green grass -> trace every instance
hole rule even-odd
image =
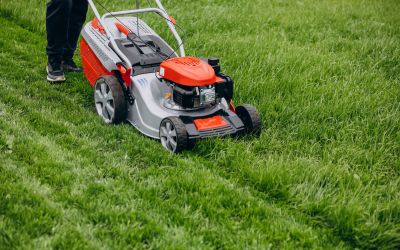
[[[235,78],[235,103],[250,103],[258,107],[266,126],[260,138],[231,139],[227,138],[203,141],[192,151],[176,156],[165,152],[157,141],[146,138],[127,124],[116,126],[106,126],[96,114],[93,105],[93,91],[82,75],[68,75],[68,82],[60,86],[48,85],[45,79],[45,53],[44,0],[24,1],[0,0],[0,249],[256,249],[333,248],[400,249],[400,1],[318,0],[292,1],[272,0],[164,1],[167,7],[186,31],[187,54],[198,56],[218,56],[222,59],[223,71]],[[111,7],[128,7],[134,4],[115,0],[109,0],[104,3]]]

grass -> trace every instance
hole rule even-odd
[[[0,249],[286,249],[301,248],[324,249],[400,249],[400,68],[400,3],[395,0],[366,0],[290,1],[272,0],[164,1],[167,7],[186,31],[187,54],[198,56],[218,55],[222,60],[223,70],[235,79],[236,103],[251,103],[258,107],[266,126],[260,138],[205,140],[192,151],[176,156],[165,152],[159,143],[141,135],[129,125],[109,126],[102,123],[93,106],[93,91],[82,75],[68,75],[68,82],[60,86],[48,85],[45,79],[45,33],[44,20],[45,4],[38,0],[29,1],[29,5],[20,1],[0,0]],[[110,7],[127,7],[133,4],[109,0],[104,3]]]

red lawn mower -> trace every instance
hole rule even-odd
[[[248,104],[235,107],[232,102],[234,86],[233,80],[221,72],[219,59],[213,58],[203,59],[186,56],[182,40],[176,29],[176,23],[173,17],[169,16],[159,0],[155,0],[157,7],[141,8],[137,5],[137,9],[111,12],[102,6],[107,12],[101,16],[92,0],[88,0],[96,18],[87,24],[82,31],[81,52],[83,68],[86,77],[94,89],[95,106],[98,113],[106,123],[118,123],[127,121],[145,135],[160,140],[163,147],[169,151],[176,153],[192,148],[197,140],[205,138],[246,133],[250,133],[258,136],[261,132],[261,119],[255,108]],[[166,22],[178,45],[179,53],[163,40],[157,33],[136,15],[140,13],[156,13]]]

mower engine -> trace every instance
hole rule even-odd
[[[233,96],[233,82],[231,78],[220,73],[219,59],[207,59],[203,60],[191,57],[176,57],[162,62],[160,66],[159,76],[172,88],[172,100],[175,104],[184,109],[198,109],[217,104],[224,98],[229,103]]]

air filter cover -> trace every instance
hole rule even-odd
[[[216,75],[214,70],[208,63],[203,61],[200,59],[192,57],[177,57],[165,61],[161,63],[159,72],[160,76],[165,79],[184,86],[193,87],[211,85],[215,84],[219,79]]]

